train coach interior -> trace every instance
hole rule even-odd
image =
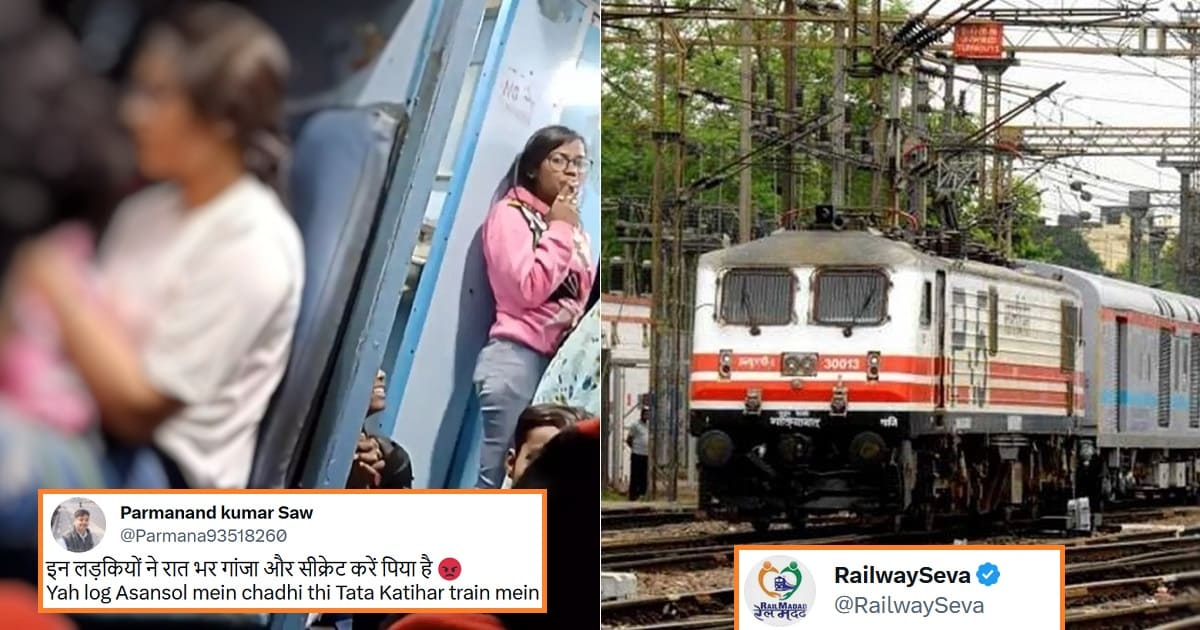
[[[389,409],[376,429],[395,438],[413,453],[418,487],[453,487],[465,477],[478,428],[478,404],[469,402],[470,383],[448,383],[448,398],[435,403],[451,409],[418,422],[397,423],[398,410],[414,401],[404,396],[415,349],[425,330],[425,315],[440,308],[431,289],[479,281],[483,271],[439,264],[461,231],[475,232],[491,199],[472,197],[492,188],[529,131],[558,120],[568,124],[590,124],[589,114],[572,122],[572,108],[550,104],[542,111],[526,111],[524,134],[487,148],[509,152],[504,158],[482,155],[495,165],[481,169],[474,158],[479,135],[500,124],[489,116],[503,87],[495,76],[508,66],[525,63],[530,76],[586,63],[585,47],[599,3],[579,0],[370,1],[346,7],[325,2],[244,1],[283,35],[298,70],[288,102],[293,140],[288,193],[293,214],[303,236],[307,266],[305,289],[289,368],[262,422],[250,480],[250,487],[343,487],[378,367],[400,376],[388,380]],[[98,33],[122,45],[93,47],[99,70],[119,79],[129,43],[149,13],[175,3],[87,0],[48,3],[48,8],[67,20],[85,44]],[[99,615],[78,618],[83,627],[134,628],[303,628],[305,615]],[[514,29],[544,28],[543,22],[580,33],[576,40],[547,56],[526,52],[517,60],[505,47]],[[23,541],[0,541],[6,574],[36,567],[36,552]],[[482,340],[490,323],[452,316],[465,338]],[[594,239],[598,237],[598,201],[585,222]],[[597,138],[599,94],[596,90],[596,129],[587,133]],[[463,370],[451,367],[448,374],[462,381]],[[492,134],[512,135],[510,126]]]

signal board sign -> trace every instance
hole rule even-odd
[[[1003,25],[999,23],[967,23],[955,26],[953,45],[953,53],[956,58],[963,59],[1000,59],[1003,55],[1004,42],[1003,37]]]

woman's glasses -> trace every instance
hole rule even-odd
[[[576,171],[583,173],[588,171],[592,165],[592,160],[585,157],[570,158],[563,154],[559,153],[552,153],[547,159],[552,168],[560,171],[565,170],[568,164],[574,167]]]

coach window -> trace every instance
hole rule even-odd
[[[989,355],[994,356],[998,353],[998,331],[999,327],[998,306],[998,293],[996,287],[990,287],[988,293],[988,310],[989,314],[988,343],[988,351]]]
[[[1188,381],[1189,393],[1189,428],[1200,428],[1200,334],[1193,333],[1190,338],[1189,351]]]
[[[1078,344],[1079,333],[1078,329],[1079,323],[1078,308],[1073,304],[1063,301],[1061,305],[1060,365],[1061,372],[1074,372],[1076,351]]]
[[[931,323],[932,301],[932,283],[927,280],[923,284],[921,307],[920,324],[923,327],[928,328]]]
[[[1171,389],[1172,331],[1167,328],[1161,328],[1159,332],[1159,349],[1157,382],[1158,388],[1158,427],[1168,427],[1170,423],[1171,407]]]
[[[1173,343],[1173,360],[1175,367],[1174,389],[1178,390],[1182,389],[1185,375],[1185,367],[1183,338],[1179,337],[1175,337]]]

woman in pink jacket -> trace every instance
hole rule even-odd
[[[504,462],[520,412],[531,402],[544,370],[565,337],[583,314],[594,279],[589,240],[579,223],[578,197],[581,181],[591,164],[581,135],[564,126],[550,126],[537,131],[514,161],[483,227],[483,247],[489,281],[495,298],[496,318],[488,342],[478,358],[474,378],[483,418],[483,432],[477,488],[500,488],[505,478]]]

